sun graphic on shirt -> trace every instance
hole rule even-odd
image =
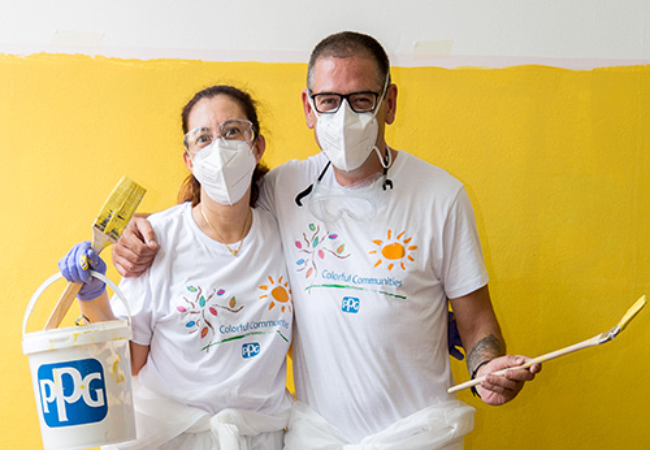
[[[375,264],[375,268],[379,266],[385,261],[388,266],[388,270],[392,270],[397,265],[406,271],[405,263],[409,261],[413,262],[412,252],[419,248],[414,245],[409,245],[412,239],[411,237],[405,238],[405,232],[401,232],[397,236],[393,237],[393,232],[389,229],[387,232],[387,236],[386,240],[373,240],[373,243],[380,249],[370,251],[369,254],[378,254],[379,257]]]
[[[283,283],[283,279],[282,275],[276,282],[270,275],[268,278],[270,284],[259,286],[260,289],[269,292],[260,296],[260,299],[269,298],[270,300],[268,310],[272,310],[277,304],[283,313],[287,310],[291,313],[292,309],[291,306],[293,302],[291,298],[291,291],[288,286],[288,280]]]

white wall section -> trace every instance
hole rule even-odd
[[[348,29],[366,32],[378,38],[390,53],[393,65],[453,67],[467,65],[497,67],[519,64],[542,64],[573,68],[587,68],[610,65],[646,64],[650,63],[650,2],[646,0],[549,0],[543,1],[521,0],[376,0],[370,1],[330,0],[326,2],[306,0],[238,0],[110,0],[24,0],[20,2],[4,2],[0,11],[0,53],[24,55],[34,53],[76,53],[140,59],[173,58],[221,61],[305,62],[312,47],[323,37],[333,32]]]

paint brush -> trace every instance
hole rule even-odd
[[[142,199],[146,190],[127,177],[123,177],[113,190],[101,209],[92,226],[93,233],[92,248],[98,255],[105,248],[117,242]],[[81,283],[69,283],[66,289],[57,303],[45,326],[45,330],[57,328],[67,313],[74,299],[82,287]]]
[[[629,323],[640,311],[646,305],[646,297],[644,294],[640,299],[635,302],[628,310],[616,326],[615,326],[608,331],[600,334],[592,338],[571,346],[540,356],[529,361],[522,365],[501,370],[491,373],[494,375],[503,375],[509,370],[525,369],[529,368],[533,365],[542,363],[576,351],[595,346],[611,341],[622,331],[626,328]],[[480,384],[488,375],[485,375],[452,387],[447,390],[448,393],[454,393]]]

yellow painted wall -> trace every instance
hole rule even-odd
[[[464,182],[473,201],[490,276],[493,299],[511,352],[534,356],[583,340],[610,328],[642,293],[650,294],[650,66],[573,71],[538,66],[497,69],[394,68],[393,77],[400,87],[397,122],[388,130],[389,143],[445,168]],[[299,64],[213,63],[174,60],[142,61],[45,54],[23,57],[0,55],[0,148],[2,152],[1,181],[0,275],[3,312],[0,316],[0,424],[0,448],[40,448],[40,438],[27,358],[21,351],[21,323],[27,300],[46,278],[57,271],[56,262],[74,242],[90,238],[90,226],[101,205],[120,177],[126,174],[149,189],[140,210],[153,212],[172,205],[185,171],[181,161],[180,109],[195,91],[214,83],[233,83],[248,89],[260,100],[263,126],[270,143],[265,160],[272,166],[317,152],[311,133],[305,128],[300,101],[306,67]],[[644,380],[650,368],[650,311],[643,311],[630,328],[612,343],[547,364],[542,374],[511,404],[498,408],[487,407],[464,392],[458,397],[477,407],[476,428],[465,444],[467,449],[644,449],[650,440],[647,424],[648,389]],[[46,295],[31,320],[29,331],[43,324],[63,283]],[[468,378],[462,362],[452,366],[457,380]]]

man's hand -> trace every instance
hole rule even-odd
[[[526,357],[506,354],[506,345],[492,307],[488,289],[485,286],[465,296],[449,300],[456,317],[459,331],[465,349],[470,349],[467,353],[467,363],[469,372],[475,374],[474,378],[490,374],[499,370],[519,366],[528,361]],[[532,365],[529,369],[517,369],[509,370],[504,376],[490,375],[480,385],[476,386],[476,392],[480,395],[484,402],[490,405],[501,405],[514,399],[523,387],[525,382],[533,380],[536,373],[541,372],[541,365]]]
[[[113,263],[119,273],[124,277],[135,277],[139,276],[152,265],[154,259],[160,247],[156,240],[155,234],[151,225],[145,217],[139,216],[134,216],[127,226],[117,244],[112,247]]]
[[[476,387],[477,392],[485,403],[490,405],[497,406],[508,402],[516,397],[523,387],[526,381],[532,381],[537,373],[541,372],[541,364],[536,364],[527,369],[514,369],[531,359],[526,357],[517,355],[507,355],[496,358],[480,367],[476,374],[476,378],[487,375],[487,378]],[[503,375],[489,375],[495,372],[512,367],[514,368],[509,370]]]

